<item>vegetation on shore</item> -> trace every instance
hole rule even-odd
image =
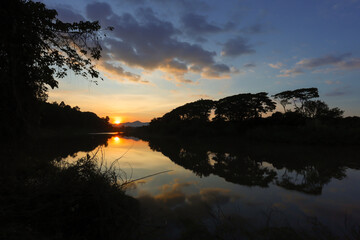
[[[303,88],[279,93],[274,95],[274,99],[279,101],[285,112],[274,112],[276,103],[263,92],[255,94],[248,93],[231,96],[216,101],[203,99],[180,106],[158,118],[154,118],[148,126],[137,128],[122,128],[125,134],[143,137],[150,136],[183,136],[228,137],[241,138],[250,141],[270,141],[319,144],[360,144],[360,117],[342,117],[343,111],[338,108],[329,108],[325,102],[312,99],[319,97],[317,88]]]
[[[65,77],[69,70],[78,75],[88,78],[94,83],[99,76],[99,72],[95,70],[93,60],[98,60],[101,56],[100,40],[104,35],[98,22],[83,21],[71,23],[65,23],[58,19],[56,10],[47,9],[44,3],[27,0],[17,0],[11,1],[5,0],[0,3],[1,12],[0,17],[3,24],[3,32],[7,33],[0,36],[0,77],[2,81],[0,108],[2,112],[0,123],[1,131],[4,136],[14,142],[18,141],[19,136],[28,134],[31,129],[38,126],[40,120],[39,103],[47,100],[48,88],[58,88],[58,79]]]
[[[7,239],[115,239],[121,236],[135,236],[139,220],[139,208],[137,200],[126,195],[121,182],[119,182],[119,173],[114,169],[107,169],[99,166],[96,158],[88,156],[80,159],[73,163],[55,162],[43,159],[33,158],[25,155],[21,156],[8,155],[5,162],[1,162],[0,187],[1,191],[0,218],[4,220],[0,227],[0,239]]]
[[[40,137],[42,133],[45,137],[46,135],[70,135],[85,134],[93,132],[101,132],[112,131],[113,129],[112,125],[109,122],[109,117],[102,118],[98,117],[95,113],[91,112],[82,112],[78,106],[72,107],[62,102],[60,104],[56,102],[50,103],[44,102],[40,102],[39,105],[39,124],[33,129],[38,132],[32,134]]]

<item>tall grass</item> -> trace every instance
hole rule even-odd
[[[1,197],[0,214],[2,221],[0,228],[0,239],[119,239],[123,238],[130,239],[135,238],[138,225],[139,214],[139,205],[137,200],[126,195],[124,189],[124,181],[119,181],[121,173],[112,166],[108,168],[101,164],[96,156],[87,156],[71,163],[37,162],[31,158],[25,159],[12,159],[17,163],[9,165],[7,173],[4,171],[1,177]]]

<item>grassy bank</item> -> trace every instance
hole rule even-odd
[[[4,220],[0,227],[0,239],[118,239],[124,236],[129,239],[135,238],[139,220],[139,205],[137,200],[126,195],[123,186],[118,177],[118,172],[114,169],[107,169],[99,165],[96,158],[88,156],[71,164],[34,158],[19,153],[6,156],[1,163],[1,179],[0,218]]]

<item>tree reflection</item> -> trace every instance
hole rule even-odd
[[[276,172],[273,170],[266,167],[262,166],[261,162],[258,162],[252,159],[248,156],[244,157],[236,155],[221,153],[216,153],[216,157],[214,159],[216,163],[214,164],[213,173],[224,178],[226,180],[230,182],[241,184],[241,185],[252,186],[268,187],[268,184],[273,181],[276,176]]]
[[[332,166],[325,163],[324,164],[300,166],[292,172],[286,171],[280,176],[276,182],[277,185],[289,190],[294,190],[306,193],[313,194],[321,194],[323,186],[329,183],[333,177],[340,180],[346,177],[345,171],[347,167],[341,166]]]
[[[231,139],[221,139],[221,140],[209,139],[193,140],[189,139],[155,138],[153,139],[148,139],[150,148],[155,151],[159,151],[177,164],[192,171],[200,177],[212,174],[219,176],[230,182],[247,186],[268,187],[270,183],[289,190],[293,190],[309,194],[318,195],[322,193],[322,188],[334,178],[340,180],[346,177],[346,168],[359,168],[360,164],[355,162],[353,156],[357,156],[359,152],[355,147],[326,147],[314,146],[288,145],[274,145],[267,143],[261,144],[249,144]]]

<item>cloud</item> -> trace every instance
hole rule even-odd
[[[185,63],[177,61],[173,59],[165,63],[160,67],[168,72],[170,72],[176,74],[183,74],[187,73],[188,69],[187,65]]]
[[[125,5],[125,6],[130,4],[137,5],[142,5],[146,3],[146,0],[121,0],[123,1],[119,1],[119,4]]]
[[[192,13],[188,13],[181,18],[181,21],[183,25],[185,30],[189,32],[191,34],[197,34],[216,33],[220,32],[223,30],[221,28],[213,24],[207,22],[206,17],[204,16]]]
[[[347,94],[349,93],[348,88],[349,87],[338,87],[340,88],[335,88],[335,89],[325,94],[325,96],[332,97],[338,96],[342,96]]]
[[[255,53],[255,51],[252,47],[252,46],[248,44],[248,40],[243,38],[240,36],[235,38],[230,39],[224,44],[223,49],[221,53],[221,55],[226,56],[235,57],[246,54],[251,54]]]
[[[141,79],[141,76],[130,72],[125,71],[121,66],[117,66],[105,61],[100,61],[97,63],[97,67],[100,71],[104,72],[105,76],[111,79],[123,82],[124,80],[125,79],[132,82],[137,82],[147,84],[149,83],[149,81]]]
[[[341,82],[340,81],[326,80],[325,82],[327,85],[340,84]]]
[[[256,67],[256,64],[252,63],[248,63],[243,66],[246,68],[251,68]]]
[[[280,77],[294,77],[300,74],[302,74],[305,72],[302,69],[298,68],[294,68],[292,69],[285,69],[280,71],[281,73],[282,74],[276,76]]]
[[[256,24],[252,25],[248,27],[243,28],[240,30],[242,33],[249,34],[257,34],[262,33],[266,31],[265,26],[261,24]]]
[[[341,63],[345,58],[350,56],[352,54],[348,53],[344,53],[346,54],[338,55],[340,56],[329,55],[317,58],[313,58],[307,59],[302,60],[295,64],[297,65],[304,68],[308,68],[310,69],[323,66],[330,65],[335,65]]]
[[[356,70],[360,70],[360,58],[355,58],[347,59],[352,55],[349,53],[345,53],[340,55],[328,55],[321,57],[304,59],[296,63],[295,67],[291,69],[287,69],[279,71],[283,74],[277,76],[284,77],[295,76],[303,73],[307,70],[312,70],[312,73],[329,73],[335,71],[343,71]],[[270,67],[276,68],[280,68],[282,66],[278,65],[269,64]]]
[[[308,69],[312,69],[321,67],[326,66],[331,66],[331,68],[322,69],[318,69],[314,71],[317,72],[326,72],[344,70],[359,70],[360,68],[360,58],[354,58],[348,59],[351,55],[351,53],[343,53],[345,54],[337,55],[338,56],[332,55],[327,55],[322,57],[316,58],[304,59],[295,64],[297,65],[297,66]]]
[[[178,0],[174,1],[164,0],[147,0],[152,4],[156,3],[162,6],[162,7],[166,6],[167,7],[173,8],[177,10],[182,9],[180,10],[191,11],[201,11],[208,10],[211,8],[206,1],[196,0]]]
[[[360,58],[354,58],[352,59],[351,59],[347,61],[342,61],[338,63],[336,64],[338,65],[336,65],[338,69],[345,70],[356,70],[360,69]]]
[[[206,16],[201,15],[193,13],[188,13],[184,15],[181,18],[182,25],[184,30],[189,36],[194,37],[199,41],[204,42],[205,38],[201,37],[199,37],[199,35],[210,34],[214,34],[229,31],[235,28],[235,24],[234,23],[229,21],[225,25],[221,27],[214,23],[209,23],[207,20]]]
[[[165,72],[165,79],[168,80],[174,80],[179,83],[191,84],[196,82],[192,81],[194,80],[187,79],[183,76],[188,72],[188,66],[184,63],[174,59],[165,63],[159,67],[159,70]]]
[[[74,22],[85,21],[85,18],[81,15],[77,13],[75,13],[73,9],[69,6],[59,6],[55,8],[58,14],[58,17],[61,21],[70,23]]]
[[[110,5],[106,3],[95,2],[86,6],[86,13],[89,18],[93,20],[105,19],[110,16],[114,14],[112,10]]]
[[[279,62],[278,62],[274,64],[269,63],[271,64],[267,64],[272,68],[277,69],[280,69],[283,65],[283,63]]]
[[[155,12],[150,8],[139,8],[135,15],[128,13],[120,15],[115,14],[107,3],[95,3],[87,5],[86,10],[87,16],[93,20],[98,19],[103,26],[113,26],[114,30],[105,41],[103,45],[103,55],[115,63],[120,63],[132,67],[139,67],[148,71],[161,70],[169,74],[173,74],[176,80],[187,83],[194,82],[184,78],[183,75],[189,72],[193,72],[201,74],[204,78],[221,78],[228,77],[229,67],[224,64],[216,63],[214,59],[217,53],[203,49],[200,45],[178,40],[177,37],[180,31],[174,27],[172,23],[158,18]]]
[[[230,78],[229,72],[230,74],[231,70],[227,65],[223,64],[215,64],[209,67],[205,67],[202,73],[201,72],[201,77],[211,79],[226,79]]]

